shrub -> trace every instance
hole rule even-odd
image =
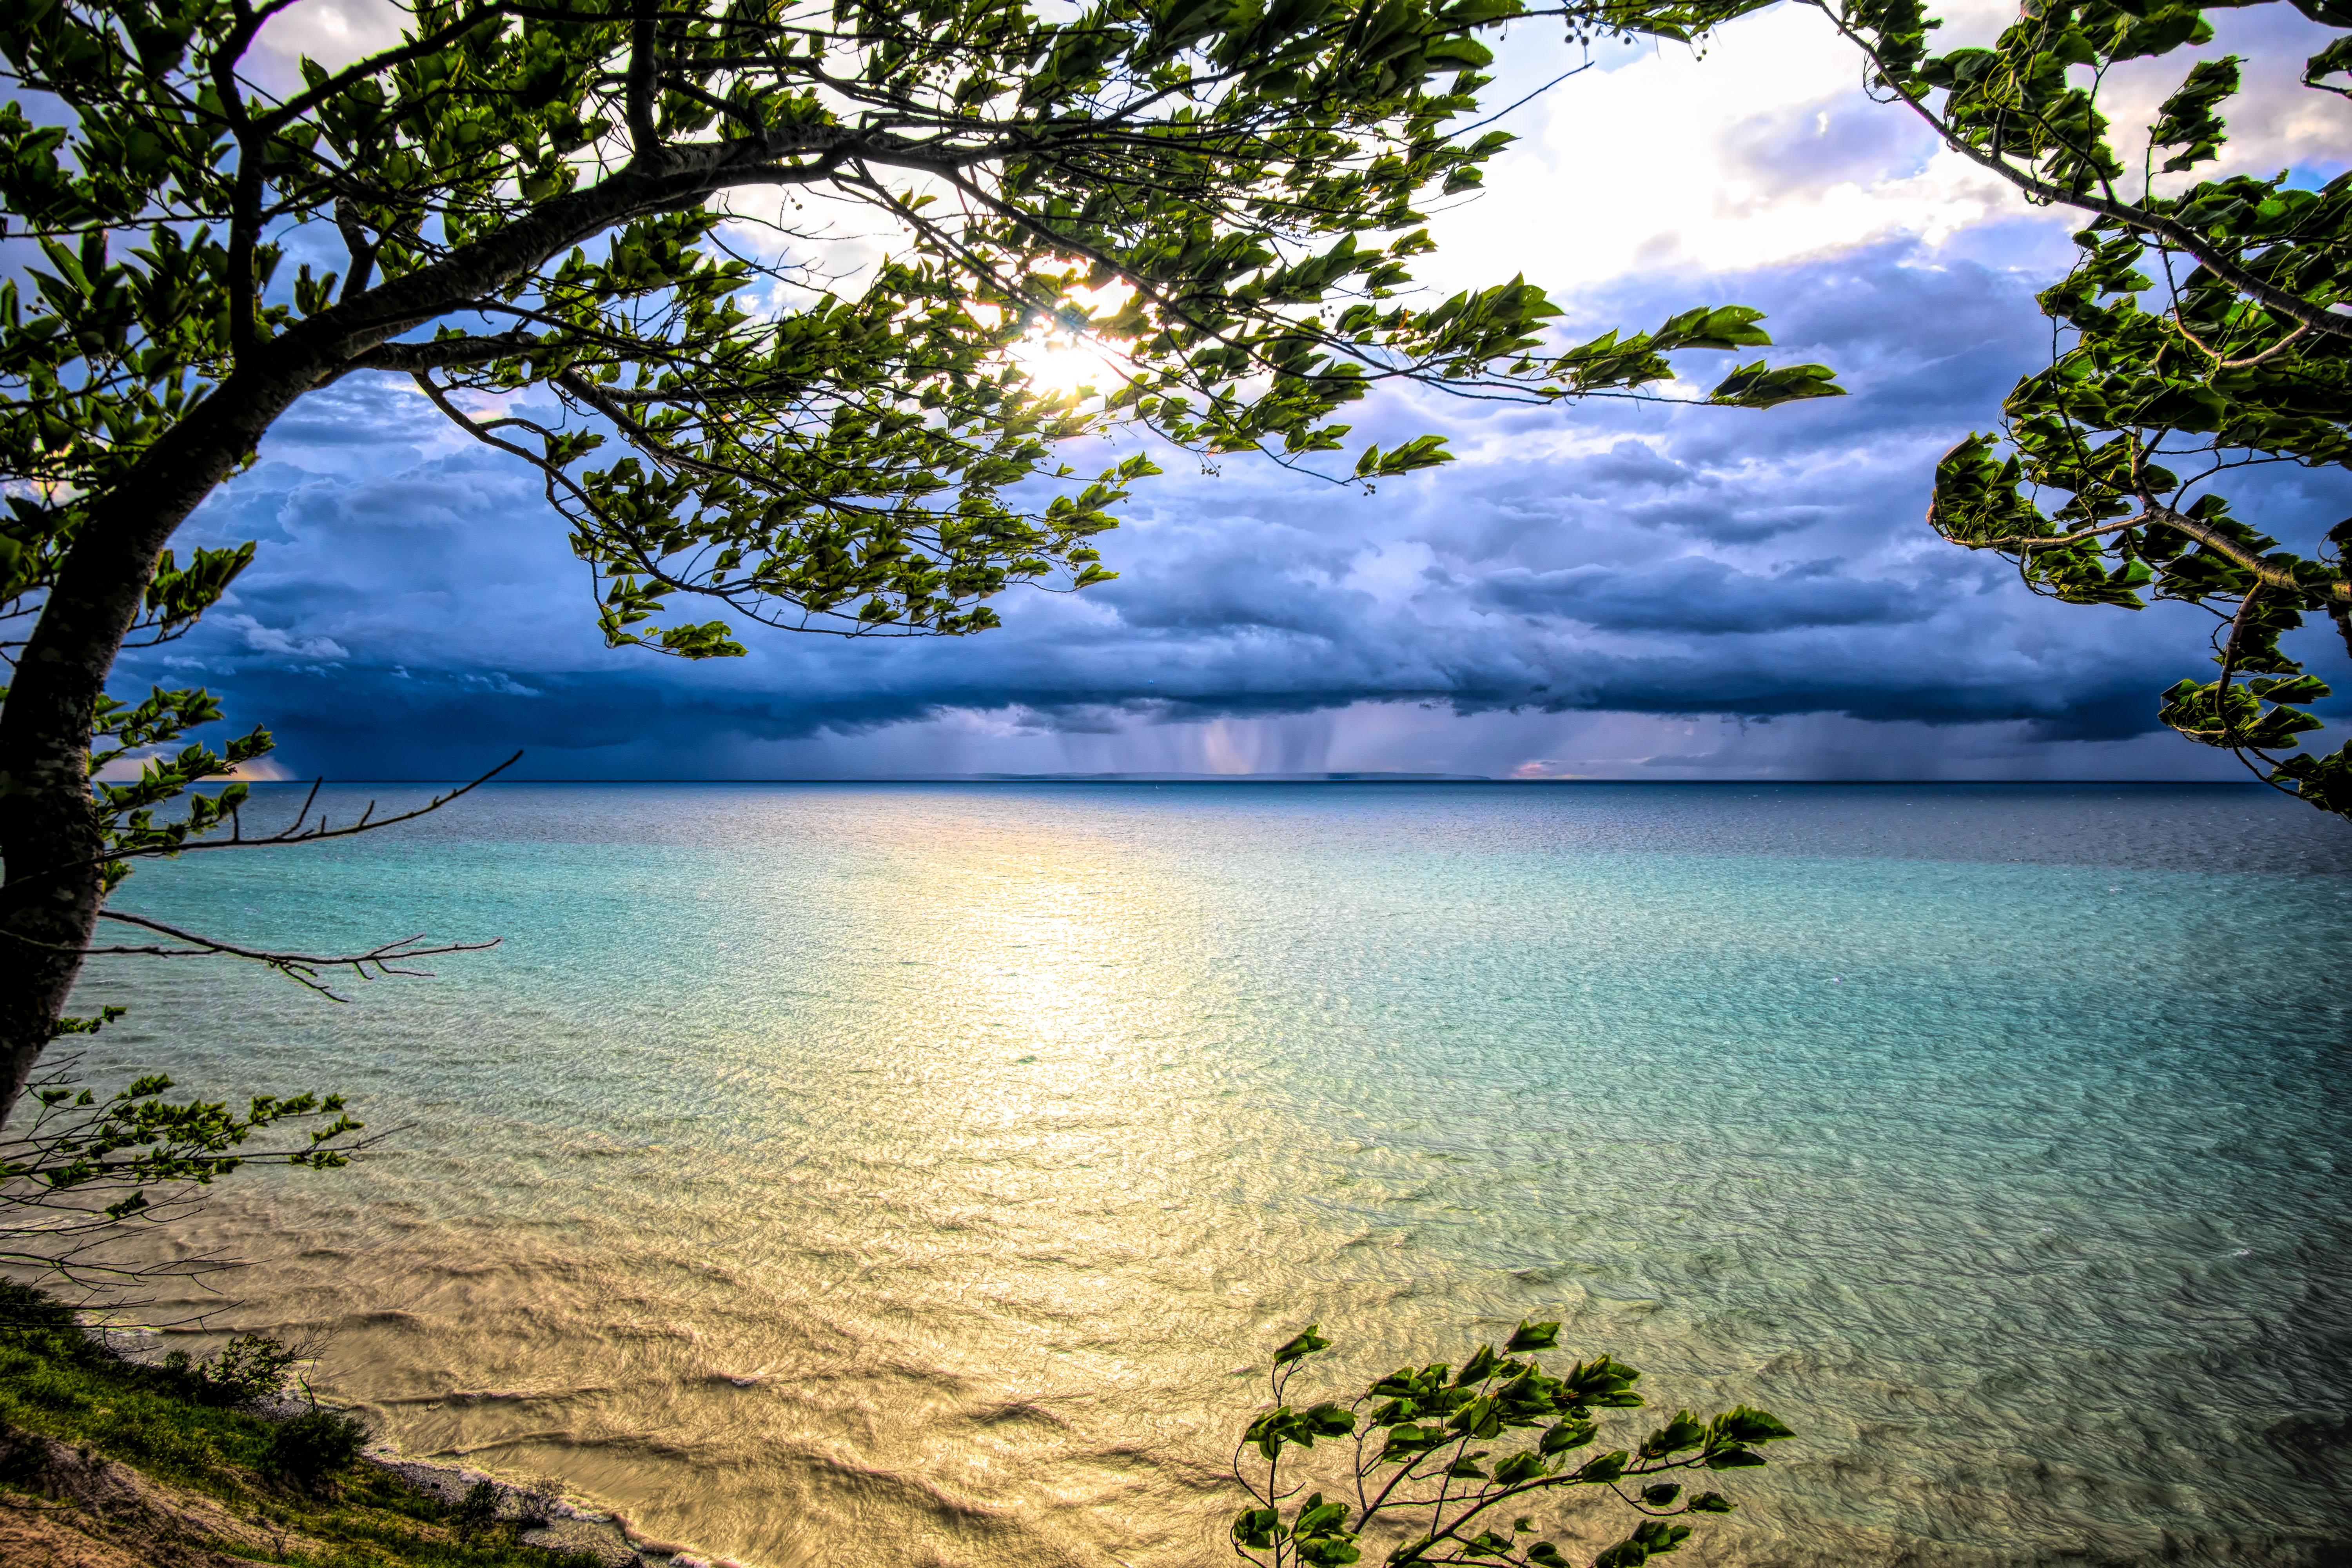
[[[303,1486],[312,1488],[353,1463],[371,1435],[366,1425],[357,1418],[338,1412],[312,1410],[278,1424],[272,1433],[268,1458],[270,1466]]]
[[[1714,1490],[1686,1496],[1680,1478],[1764,1465],[1755,1447],[1793,1435],[1773,1416],[1743,1405],[1704,1421],[1683,1410],[1633,1447],[1579,1458],[1600,1436],[1592,1410],[1639,1406],[1638,1372],[1604,1355],[1553,1377],[1528,1352],[1555,1349],[1559,1324],[1524,1322],[1503,1348],[1482,1344],[1457,1372],[1444,1363],[1402,1369],[1372,1384],[1349,1406],[1326,1402],[1297,1410],[1282,1400],[1297,1363],[1330,1345],[1312,1326],[1276,1351],[1271,1378],[1275,1406],[1252,1420],[1236,1452],[1234,1474],[1253,1499],[1231,1530],[1237,1554],[1263,1568],[1334,1568],[1359,1561],[1360,1538],[1376,1531],[1403,1537],[1386,1560],[1391,1565],[1477,1564],[1481,1568],[1569,1568],[1569,1559],[1520,1509],[1538,1506],[1566,1488],[1607,1488],[1643,1518],[1627,1538],[1598,1554],[1592,1568],[1631,1568],[1677,1548],[1691,1532],[1682,1515],[1731,1512],[1735,1505]],[[1318,1439],[1353,1440],[1343,1482],[1354,1503],[1328,1500],[1319,1489],[1297,1501],[1307,1480],[1279,1476],[1286,1448],[1312,1449]],[[1244,1458],[1255,1452],[1263,1476],[1244,1474]]]
[[[302,1359],[299,1353],[270,1336],[248,1333],[235,1337],[213,1356],[195,1362],[183,1350],[169,1352],[160,1363],[173,1388],[193,1402],[218,1407],[234,1407],[251,1404],[278,1392],[285,1386],[287,1371]]]
[[[457,1506],[452,1523],[459,1541],[468,1542],[497,1526],[500,1502],[499,1489],[492,1481],[483,1480],[474,1484]]]
[[[79,1338],[79,1326],[71,1310],[43,1290],[9,1280],[0,1279],[0,1331],[10,1330],[70,1333]]]
[[[542,1528],[555,1520],[558,1506],[564,1499],[564,1484],[557,1478],[541,1476],[531,1480],[518,1492],[517,1499],[520,1515],[519,1522],[525,1528]]]
[[[0,1355],[27,1358],[27,1366],[10,1369],[11,1382],[32,1368],[52,1365],[88,1368],[113,1360],[110,1352],[84,1331],[74,1310],[43,1290],[0,1279]]]
[[[274,1394],[283,1388],[289,1370],[302,1359],[299,1353],[270,1336],[249,1333],[234,1337],[215,1355],[197,1364],[194,1370],[199,1380],[199,1397],[205,1403],[229,1406],[249,1404]]]

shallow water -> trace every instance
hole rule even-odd
[[[2347,960],[2352,957],[2352,830],[2257,790],[2141,786],[495,786],[415,826],[332,847],[186,859],[142,869],[118,903],[241,940],[362,943],[417,930],[506,942],[333,1006],[267,976],[183,961],[94,969],[79,1000],[132,1005],[85,1064],[96,1081],[159,1065],[205,1092],[339,1087],[394,1138],[363,1165],[329,1175],[241,1174],[174,1244],[253,1258],[218,1326],[329,1334],[322,1381],[371,1407],[400,1447],[524,1475],[552,1471],[662,1536],[759,1564],[1209,1563],[1226,1560],[1224,1463],[1263,1387],[1244,1368],[1311,1318],[1339,1342],[1329,1380],[1437,1358],[1530,1316],[1643,1368],[1654,1404],[1762,1405],[1801,1433],[1738,1486],[1741,1513],[1702,1528],[1698,1561],[1731,1563],[2326,1563],[2352,1543],[2347,1459]],[[1597,1547],[1624,1524],[1595,1510],[1568,1521]]]

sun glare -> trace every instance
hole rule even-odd
[[[1115,358],[1101,342],[1089,334],[1055,333],[1026,341],[1013,350],[1014,362],[1037,390],[1065,395],[1107,388],[1116,381],[1118,373]]]
[[[1057,323],[1043,323],[1013,349],[1013,360],[1038,391],[1069,395],[1087,390],[1108,390],[1124,375],[1120,357],[1109,342],[1094,333],[1070,331]],[[1113,314],[1124,306],[1131,293],[1129,285],[1115,281],[1099,289],[1078,288],[1070,291],[1070,300],[1097,320]]]

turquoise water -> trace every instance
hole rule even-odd
[[[1563,1344],[1633,1362],[1656,1404],[1760,1404],[1800,1430],[1698,1554],[1721,1563],[2339,1563],[2352,1544],[2347,1463],[2347,1067],[2352,830],[2257,790],[2139,786],[495,786],[412,828],[342,844],[145,868],[117,902],[242,941],[362,944],[415,931],[505,942],[331,1005],[269,977],[179,961],[93,969],[80,1000],[132,1005],[85,1064],[96,1080],[157,1065],[206,1091],[340,1087],[394,1137],[363,1166],[328,1176],[242,1175],[176,1244],[254,1258],[221,1325],[328,1334],[321,1380],[369,1406],[404,1448],[567,1479],[661,1536],[752,1563],[1218,1562],[1233,1502],[1218,1478],[1261,1385],[1243,1370],[1309,1318],[1341,1342],[1333,1376],[1446,1356],[1528,1316],[1565,1320]],[[1596,1547],[1622,1531],[1597,1510],[1567,1521]]]

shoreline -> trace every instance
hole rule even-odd
[[[548,1503],[549,1524],[518,1533],[522,1544],[593,1555],[604,1568],[757,1568],[733,1558],[702,1554],[690,1543],[662,1540],[641,1532],[621,1510],[601,1510],[563,1496]],[[487,1482],[498,1490],[500,1518],[520,1519],[530,1489],[458,1460],[406,1456],[388,1444],[372,1443],[361,1451],[360,1460],[447,1503],[457,1504],[473,1486]],[[165,1335],[152,1328],[83,1322],[84,1332],[118,1360],[153,1365],[166,1353]],[[361,1407],[284,1390],[245,1407],[266,1421],[282,1421],[311,1410],[352,1411]]]

